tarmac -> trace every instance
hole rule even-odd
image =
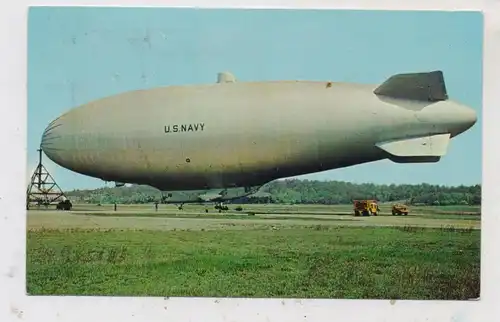
[[[112,205],[100,207],[91,205],[75,207],[71,211],[45,210],[29,210],[27,216],[27,229],[31,230],[48,229],[90,229],[107,230],[111,229],[124,230],[188,230],[253,229],[274,229],[320,225],[325,226],[357,226],[361,227],[372,226],[384,227],[389,226],[407,226],[437,228],[447,227],[481,229],[480,215],[473,219],[442,219],[437,215],[430,217],[423,213],[412,213],[407,216],[393,216],[389,213],[382,213],[377,216],[363,217],[356,217],[351,214],[337,210],[333,206],[329,211],[325,208],[303,212],[280,212],[279,206],[274,209],[266,208],[267,213],[260,213],[256,207],[252,207],[258,212],[254,215],[248,215],[245,211],[239,212],[232,210],[227,211],[220,214],[211,208],[209,212],[205,213],[205,208],[194,206],[180,210],[173,205],[161,205],[157,211],[150,205],[119,206],[115,212]]]

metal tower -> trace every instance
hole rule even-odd
[[[57,184],[54,179],[43,165],[42,162],[42,150],[38,148],[39,156],[39,162],[33,174],[32,174],[30,183],[27,190],[27,197],[26,206],[29,211],[30,203],[35,203],[39,207],[44,204],[45,207],[56,202],[65,200],[66,198],[63,192]]]

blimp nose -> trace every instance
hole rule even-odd
[[[63,135],[62,134],[63,128],[63,124],[59,118],[53,121],[47,126],[42,135],[41,142],[41,148],[44,153],[53,161],[57,158],[58,152],[62,150],[62,146],[61,144]]]

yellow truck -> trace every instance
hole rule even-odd
[[[402,204],[397,203],[399,204],[394,204],[392,207],[392,215],[408,215],[409,209],[410,208],[406,205]]]
[[[369,215],[377,216],[379,209],[378,205],[376,200],[355,200],[353,201],[354,211],[354,215],[357,216],[371,216]]]

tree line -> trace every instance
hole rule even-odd
[[[338,181],[324,181],[289,179],[285,180],[274,181],[263,186],[261,190],[265,195],[251,198],[240,198],[232,203],[271,203],[294,204],[348,204],[357,199],[374,199],[380,202],[403,202],[414,205],[481,205],[481,185],[461,186],[448,186],[425,184],[393,184],[387,185],[367,183],[360,184]],[[153,187],[140,185],[133,185],[129,187],[106,187],[94,189],[66,191],[66,196],[75,203],[110,204],[114,203],[123,204],[136,204],[153,203],[161,200],[161,192]]]

